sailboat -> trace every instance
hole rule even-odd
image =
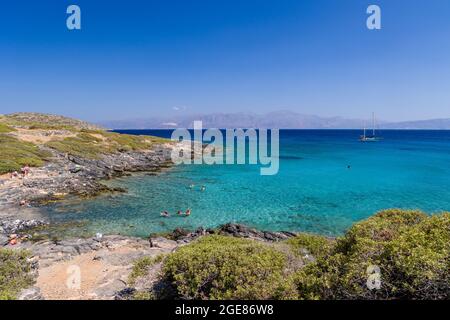
[[[366,126],[364,123],[364,128],[363,135],[360,136],[359,141],[364,142],[375,142],[381,140],[381,138],[376,136],[375,127],[375,115],[376,114],[372,113],[372,135],[367,135],[366,132]]]

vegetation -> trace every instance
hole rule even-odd
[[[304,250],[308,254],[312,254],[316,258],[322,257],[328,255],[333,245],[333,241],[324,237],[318,235],[308,234],[300,234],[295,237],[288,240],[286,242],[291,248],[295,255],[301,255],[305,253]]]
[[[130,284],[134,284],[136,280],[140,277],[142,277],[146,276],[150,267],[154,266],[154,265],[162,262],[164,258],[164,254],[161,254],[155,257],[144,257],[139,259],[134,262],[132,271],[128,279],[128,283]]]
[[[448,299],[450,292],[450,214],[446,213],[429,217],[418,211],[387,210],[381,212],[370,218],[354,225],[342,238],[338,239],[336,244],[329,254],[320,258],[315,262],[298,271],[295,278],[300,297],[307,299],[391,299],[395,298],[404,299]],[[379,268],[380,282],[380,290],[369,289],[367,282],[374,267]]]
[[[3,249],[0,249],[0,300],[6,300],[15,299],[20,291],[32,285],[34,280],[30,274],[31,265],[28,260],[29,254],[25,251],[15,251]]]
[[[100,127],[95,125],[90,124],[79,120],[56,115],[37,113],[24,113],[17,113],[6,115],[0,117],[0,122],[12,126],[28,129],[55,130],[61,130],[78,131],[81,129],[100,129]]]
[[[179,249],[165,258],[163,262],[161,280],[169,283],[179,298],[186,299],[450,299],[450,213],[428,216],[421,212],[392,209],[380,212],[373,216],[352,226],[343,236],[334,240],[315,235],[303,234],[279,244],[270,244],[252,240],[214,235],[207,236]],[[150,259],[141,261],[136,264],[132,276],[145,276],[154,262]],[[286,246],[304,262],[295,268],[290,264],[291,256],[285,250]],[[136,295],[136,299],[155,298],[153,293],[143,292]],[[305,254],[312,255],[314,259],[303,259]],[[369,285],[377,283],[378,279],[379,287]]]
[[[31,143],[19,140],[17,138],[4,134],[0,134],[0,146],[1,150],[0,157],[0,174],[20,170],[21,167],[27,164],[31,166],[40,166],[44,164],[46,158],[50,156],[50,153],[41,150],[35,145]]]
[[[46,144],[49,147],[61,152],[73,155],[92,159],[96,159],[105,154],[109,154],[119,152],[143,150],[147,150],[151,148],[154,143],[166,142],[168,140],[152,137],[121,134],[103,131],[97,131],[83,130],[74,137],[68,137],[60,141],[51,141]]]
[[[285,281],[285,272],[286,258],[284,254],[269,246],[254,241],[228,237],[213,235],[199,239],[192,244],[181,248],[167,258],[164,264],[163,271],[165,279],[174,285],[179,296],[185,299],[261,299],[296,298],[292,287]]]
[[[15,131],[15,129],[10,127],[11,126],[8,126],[4,124],[0,123],[0,133],[8,133],[14,131]]]
[[[56,138],[46,142],[45,147],[64,153],[90,159],[97,159],[106,154],[128,151],[148,150],[155,144],[168,142],[169,140],[155,137],[120,134],[106,131],[99,127],[79,120],[53,115],[34,113],[18,113],[7,115],[0,115],[0,147],[1,151],[0,158],[0,174],[16,171],[26,164],[33,166],[42,166],[47,159],[51,156],[50,152],[42,151],[43,147],[20,139],[23,129],[27,135],[32,135],[35,130],[41,131],[46,130],[56,130],[60,131],[56,136],[65,137],[64,139]]]

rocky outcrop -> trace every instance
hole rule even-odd
[[[230,235],[236,237],[249,238],[262,240],[267,241],[280,241],[288,239],[297,235],[295,233],[282,231],[280,232],[261,231],[245,226],[245,225],[229,223],[219,228],[219,234]]]
[[[50,162],[39,168],[32,168],[31,172],[27,177],[3,181],[0,185],[0,206],[11,205],[32,205],[37,206],[60,200],[69,195],[85,197],[91,197],[107,192],[123,192],[123,189],[111,188],[101,183],[102,180],[127,175],[133,172],[147,171],[155,172],[171,166],[170,153],[173,147],[169,144],[156,146],[152,150],[123,152],[105,155],[98,159],[91,159],[62,154],[52,149],[47,150],[54,155]]]
[[[211,234],[218,234],[242,238],[247,238],[257,240],[273,242],[282,241],[296,236],[296,233],[284,231],[276,232],[266,231],[262,231],[240,224],[232,223],[228,223],[216,229],[206,229],[201,227],[194,231],[190,232],[181,228],[178,228],[166,235],[169,238],[177,241],[181,243],[187,243],[199,237]]]
[[[6,235],[15,234],[31,228],[33,228],[41,226],[48,225],[48,222],[45,221],[32,219],[33,220],[24,220],[16,219],[14,220],[4,220],[0,221],[0,234]]]

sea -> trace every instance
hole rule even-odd
[[[390,208],[419,209],[429,214],[450,210],[450,131],[402,130],[390,130],[378,131],[381,141],[362,143],[358,139],[362,132],[358,130],[280,130],[280,161],[278,174],[269,176],[260,175],[260,165],[177,165],[156,175],[144,173],[107,181],[108,185],[127,189],[127,193],[104,195],[93,199],[73,200],[48,206],[43,209],[45,214],[50,220],[71,226],[74,232],[117,234],[146,237],[152,234],[164,233],[179,228],[194,230],[200,227],[213,228],[230,222],[244,224],[261,230],[307,232],[330,236],[340,236],[353,224],[372,215],[381,210]],[[121,133],[170,137],[172,130],[117,130]],[[192,212],[191,216],[177,215],[178,210]],[[170,217],[161,217],[162,210],[169,212]]]

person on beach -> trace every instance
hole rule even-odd
[[[186,216],[190,216],[191,214],[191,209],[187,209],[185,215]]]

